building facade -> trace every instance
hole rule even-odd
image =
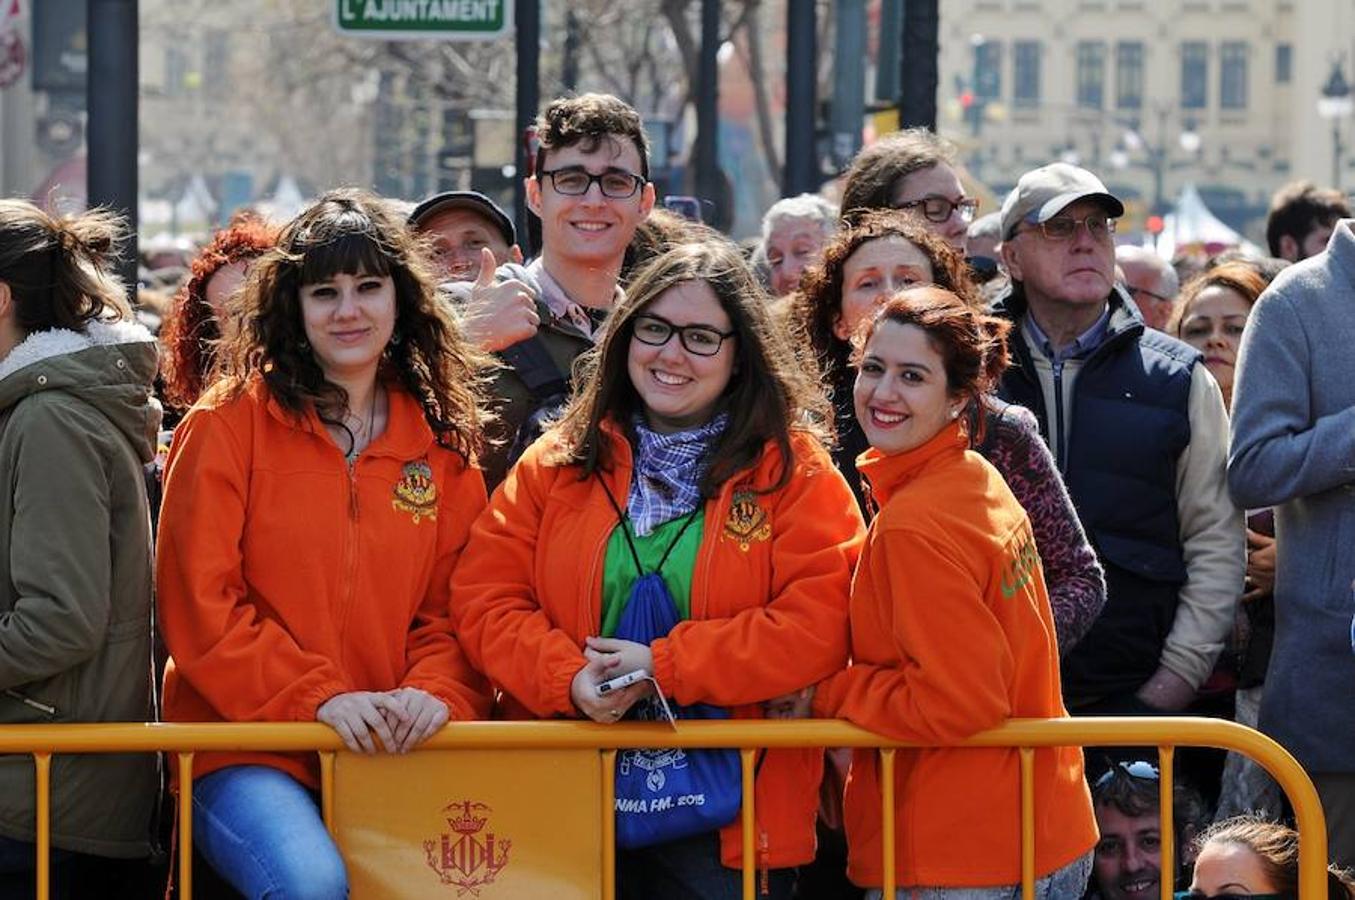
[[[1185,184],[1194,184],[1216,215],[1254,238],[1271,192],[1296,177],[1330,184],[1333,170],[1332,122],[1319,118],[1318,101],[1334,64],[1341,63],[1349,80],[1355,60],[1355,0],[946,0],[941,4],[939,129],[960,144],[965,165],[1000,196],[1028,169],[1059,158],[1091,168],[1130,203],[1131,218],[1165,210]],[[1341,154],[1341,186],[1355,187],[1355,154]],[[1355,143],[1355,118],[1340,122],[1344,142]]]

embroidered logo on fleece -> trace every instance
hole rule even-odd
[[[424,518],[436,522],[438,495],[431,468],[426,459],[421,459],[404,464],[400,479],[394,487],[392,505],[398,511],[409,513],[417,526]]]
[[[724,536],[738,542],[740,549],[746,553],[751,543],[765,541],[771,537],[771,526],[767,512],[757,502],[757,495],[750,491],[743,490],[734,492],[729,516],[724,524],[723,532]]]
[[[1033,538],[1027,537],[1014,554],[1005,564],[1003,568],[1001,587],[1004,599],[1011,599],[1017,592],[1030,583],[1040,562],[1037,549]]]

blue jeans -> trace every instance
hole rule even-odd
[[[1036,881],[1034,900],[1062,900],[1081,897],[1086,890],[1093,867],[1093,851]],[[932,887],[903,888],[896,891],[897,900],[1019,900],[1021,896],[1020,884],[1016,885],[986,888],[954,888]],[[882,891],[877,888],[866,892],[867,900],[881,900]]]
[[[0,836],[0,900],[27,900],[35,895],[36,845],[32,843]],[[63,900],[71,895],[71,870],[76,860],[76,854],[52,846],[50,852],[51,900]]]
[[[349,895],[345,865],[321,818],[317,802],[308,789],[286,773],[266,766],[244,765],[220,769],[193,782],[193,829],[195,846],[215,871],[248,900],[342,900]]]
[[[739,900],[742,896],[742,871],[721,865],[719,832],[709,833],[635,850],[617,849],[617,896],[623,900]],[[757,872],[759,898],[769,897],[773,900],[789,900],[793,892],[796,872],[793,868],[773,869],[766,873],[768,892],[761,893],[762,871]]]

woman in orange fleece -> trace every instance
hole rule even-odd
[[[483,717],[488,711],[488,685],[470,668],[455,640],[448,609],[449,578],[473,521],[486,502],[483,480],[471,463],[481,435],[475,358],[440,304],[412,238],[377,198],[354,190],[326,194],[283,230],[278,246],[256,262],[243,293],[241,323],[218,359],[226,376],[198,402],[176,431],[167,466],[158,550],[159,620],[172,658],[165,676],[164,713],[169,721],[317,721],[329,723],[353,752],[405,752],[452,719]],[[193,789],[195,842],[209,863],[244,896],[347,897],[346,870],[310,793],[318,786],[315,754],[198,754]]]
[[[858,459],[878,506],[854,580],[851,602],[852,665],[818,686],[811,705],[814,716],[841,717],[894,739],[936,744],[956,742],[1015,717],[1064,717],[1055,634],[1043,573],[1027,516],[995,468],[969,449],[968,416],[1006,365],[1005,323],[976,312],[947,290],[928,286],[900,292],[878,312],[859,351],[854,408],[872,447]],[[973,898],[1015,896],[1020,878],[1019,755],[1015,749],[940,749],[899,753],[896,772],[896,883],[900,897],[944,898],[956,893]],[[1037,898],[1079,897],[1087,881],[1096,831],[1079,748],[1036,750],[1035,795]],[[856,751],[845,797],[850,878],[879,895],[883,880],[879,773],[875,751]]]
[[[735,246],[715,241],[671,249],[641,271],[612,317],[576,396],[559,424],[526,452],[476,523],[453,580],[453,610],[467,655],[503,690],[506,714],[518,717],[582,717],[614,723],[653,688],[650,681],[602,694],[597,686],[614,676],[644,669],[677,705],[712,704],[739,718],[761,718],[765,701],[809,686],[846,664],[848,584],[864,529],[852,494],[821,445],[812,423],[830,421],[830,411],[814,379],[798,366],[787,337],[772,325],[763,296]],[[768,751],[759,766],[756,785],[758,859],[770,897],[789,897],[795,866],[812,859],[821,751]],[[731,825],[618,853],[618,887],[622,898],[739,897],[740,829]],[[613,638],[640,570],[661,575],[682,621],[649,644]]]

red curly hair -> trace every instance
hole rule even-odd
[[[184,410],[192,406],[204,390],[214,362],[215,346],[221,335],[219,325],[206,298],[207,284],[218,271],[230,264],[256,259],[276,245],[279,229],[251,213],[242,213],[234,217],[225,229],[218,231],[192,262],[190,276],[175,296],[162,331],[164,398],[171,407]]]

